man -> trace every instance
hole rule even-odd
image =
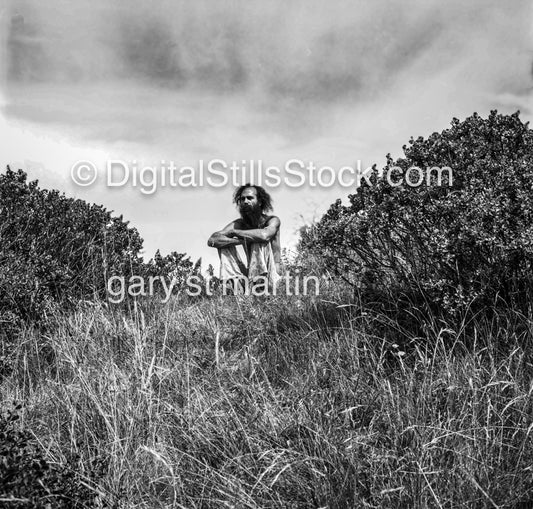
[[[266,214],[272,210],[272,199],[262,186],[246,184],[236,190],[233,199],[239,210],[241,217],[233,221],[221,230],[212,234],[208,241],[208,246],[218,249],[221,264],[220,277],[225,283],[229,280],[254,284],[254,294],[260,287],[273,289],[280,277],[281,252],[280,245],[280,221],[278,217]],[[239,244],[243,246],[247,257],[247,265],[243,263],[236,248]],[[240,293],[237,285],[233,292]]]

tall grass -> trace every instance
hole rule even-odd
[[[12,362],[16,368],[1,383],[3,406],[16,399],[24,404],[23,423],[41,444],[50,462],[75,464],[85,483],[95,494],[95,506],[148,508],[413,507],[529,507],[533,502],[533,319],[507,314],[455,330],[445,324],[433,322],[422,337],[375,324],[385,319],[348,300],[339,288],[326,288],[320,297],[215,297],[192,303],[178,296],[166,305],[148,301],[129,313],[103,305],[89,305],[58,317],[45,333],[30,329],[21,332]]]

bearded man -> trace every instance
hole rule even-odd
[[[241,217],[233,221],[221,230],[212,234],[208,240],[208,246],[218,249],[221,264],[220,271],[220,278],[225,284],[228,280],[237,281],[249,281],[257,286],[265,285],[269,288],[274,288],[280,278],[281,264],[280,233],[280,221],[278,217],[266,214],[272,210],[272,199],[262,186],[246,184],[237,189],[234,194],[233,200],[238,208]],[[247,257],[247,265],[242,262],[236,247],[242,244]],[[234,293],[240,293],[238,289],[234,288]]]

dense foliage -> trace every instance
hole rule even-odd
[[[0,319],[6,326],[15,319],[34,319],[43,318],[58,304],[65,308],[79,301],[106,297],[106,284],[111,276],[128,277],[132,275],[174,277],[182,281],[186,272],[199,269],[199,262],[195,267],[185,255],[174,252],[163,257],[158,253],[155,259],[145,264],[139,254],[142,248],[142,241],[137,230],[129,226],[122,216],[116,217],[102,206],[66,197],[57,190],[39,189],[37,181],[28,182],[26,174],[21,170],[15,172],[8,168],[5,174],[0,175]]]
[[[120,218],[114,217],[101,206],[65,197],[57,191],[40,189],[37,182],[27,182],[27,176],[23,171],[13,172],[8,168],[6,174],[0,175],[0,306],[3,311],[10,311],[23,318],[40,316],[47,311],[54,302],[62,302],[104,296],[106,277],[110,274],[123,274],[135,269],[139,261],[138,255],[143,243],[137,231]]]
[[[444,172],[441,185],[437,185],[437,172],[432,172],[428,186],[425,180],[419,187],[394,186],[376,173],[353,194],[349,196],[350,206],[343,206],[339,199],[315,226],[304,232],[301,243],[304,250],[319,254],[327,266],[363,291],[376,293],[390,301],[405,298],[412,304],[438,307],[452,314],[465,310],[493,304],[497,301],[519,306],[529,301],[533,250],[533,137],[528,125],[519,120],[519,114],[503,115],[493,111],[486,120],[475,114],[462,122],[454,118],[450,128],[425,138],[412,139],[404,149],[405,156],[394,162],[389,155],[382,175],[391,174],[394,183],[411,167],[427,168],[449,166],[452,170],[453,179],[449,183]]]
[[[16,509],[29,508],[63,508],[67,509],[97,507],[99,502],[93,490],[89,489],[81,476],[70,467],[53,464],[46,460],[40,447],[32,437],[30,432],[22,428],[19,424],[21,406],[17,405],[0,416],[0,500],[9,503],[8,507]]]

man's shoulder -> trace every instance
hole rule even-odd
[[[278,217],[274,215],[268,215],[270,216],[266,216],[264,220],[264,224],[266,225],[272,222],[275,222],[280,223],[280,221]]]
[[[280,221],[278,217],[273,215],[265,215],[262,219],[261,221],[260,228],[274,227],[279,228],[280,226]]]

